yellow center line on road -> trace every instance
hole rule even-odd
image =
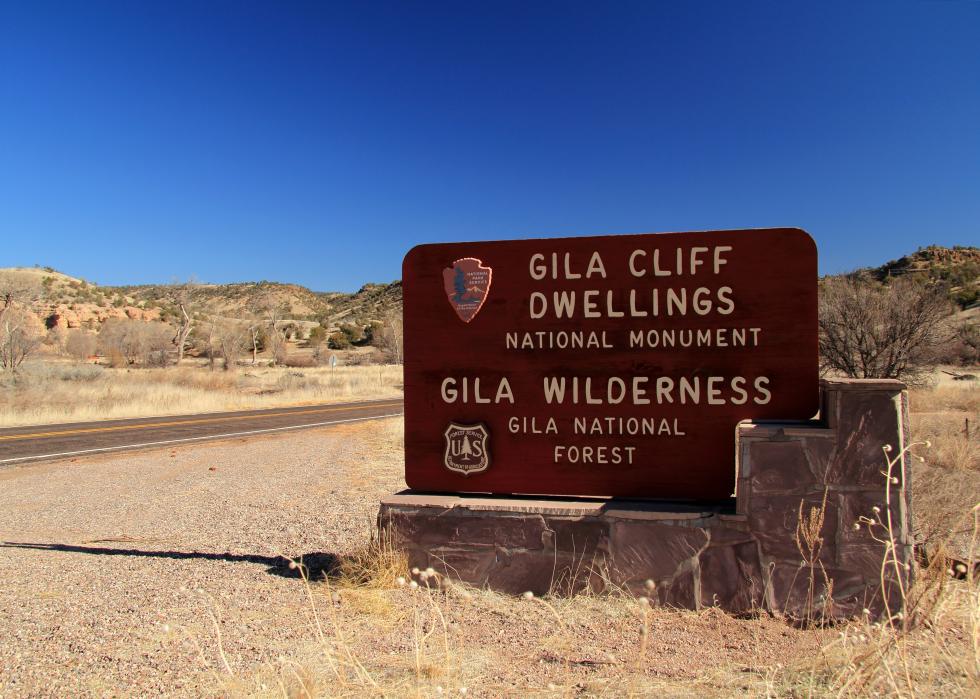
[[[362,410],[389,407],[400,405],[402,401],[389,401],[357,406],[341,405],[331,407],[245,415],[170,421],[116,426],[84,428],[79,429],[0,436],[0,441],[8,441],[104,432],[146,429],[161,427],[225,422],[260,419],[270,417],[315,414],[345,410]]]

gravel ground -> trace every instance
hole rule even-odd
[[[294,557],[314,552],[341,553],[363,545],[377,510],[378,498],[399,488],[400,454],[377,474],[362,474],[366,449],[377,459],[384,453],[381,437],[399,424],[389,420],[247,440],[238,440],[0,470],[0,696],[173,693],[199,694],[214,681],[190,637],[200,643],[209,662],[214,635],[207,609],[221,612],[227,653],[240,668],[309,637],[304,587],[276,557]]]
[[[403,487],[399,420],[381,421],[123,455],[92,457],[0,471],[0,698],[30,696],[269,695],[456,694],[465,686],[470,696],[604,694],[726,695],[764,692],[770,668],[816,654],[828,632],[801,632],[773,619],[737,620],[714,610],[698,614],[657,609],[646,612],[650,638],[641,656],[642,608],[631,598],[586,597],[549,601],[516,599],[479,591],[444,594],[395,586],[385,589],[305,585],[279,556],[344,555],[364,548],[381,497]]]

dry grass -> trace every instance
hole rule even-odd
[[[913,439],[918,442],[931,442],[929,450],[916,449],[922,461],[914,464],[912,490],[915,517],[920,541],[924,543],[926,552],[934,556],[945,551],[960,559],[966,559],[973,524],[968,514],[980,495],[980,387],[973,382],[960,384],[946,384],[934,389],[921,389],[910,392],[910,403]],[[966,427],[969,422],[970,430],[967,435]]]
[[[941,560],[918,572],[913,588],[902,591],[903,608],[876,620],[869,617],[829,627],[798,628],[763,614],[751,619],[736,619],[716,609],[695,612],[657,608],[626,593],[517,598],[455,584],[432,571],[406,570],[405,561],[375,534],[368,546],[343,558],[331,578],[304,581],[308,601],[309,641],[268,660],[258,671],[221,670],[216,656],[210,661],[216,693],[229,696],[342,697],[382,696],[679,697],[814,697],[915,696],[972,697],[980,690],[980,586],[969,570],[965,580],[952,580]],[[802,549],[818,550],[819,516],[800,512]],[[391,421],[392,431],[372,436],[390,454],[397,450],[398,421]],[[965,512],[971,526],[971,557],[980,541],[979,505]],[[865,522],[886,542],[891,541],[884,518]],[[894,546],[886,546],[883,574],[898,563]]]
[[[365,399],[401,398],[402,366],[350,366],[303,368],[249,367],[227,372],[186,365],[159,369],[110,369],[95,365],[60,362],[37,362],[26,366],[20,375],[0,377],[0,426],[10,426],[263,408]]]
[[[364,567],[329,581],[305,581],[309,601],[310,641],[266,662],[258,672],[238,674],[232,668],[212,673],[218,694],[234,696],[337,697],[388,696],[570,697],[591,696],[763,697],[975,696],[980,680],[978,645],[980,598],[976,581],[950,581],[943,571],[926,571],[910,594],[908,624],[902,614],[881,622],[859,621],[829,629],[799,630],[772,618],[735,619],[714,608],[699,613],[655,608],[624,595],[541,599],[528,595],[518,598],[464,588],[419,570],[414,576],[384,550],[376,548],[364,555],[382,554],[369,566],[391,585],[363,576]]]
[[[980,589],[972,575],[965,581],[951,581],[943,565],[920,571],[920,578],[909,594],[907,612],[881,622],[853,622],[837,630],[837,638],[821,647],[817,656],[787,668],[775,668],[767,684],[766,696],[846,696],[851,697],[884,696],[974,697],[980,689]]]
[[[958,382],[943,384],[935,388],[925,388],[915,389],[910,392],[910,401],[912,412],[917,413],[951,412],[977,415],[980,409],[980,382]]]

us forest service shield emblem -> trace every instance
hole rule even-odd
[[[489,432],[483,424],[465,425],[450,423],[444,433],[445,441],[444,464],[448,469],[466,476],[486,470],[490,464],[489,443]]]
[[[483,265],[481,260],[474,258],[468,257],[456,260],[452,266],[443,269],[444,289],[450,304],[462,321],[468,323],[475,317],[482,307],[487,297],[491,282],[492,268]]]

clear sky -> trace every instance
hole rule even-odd
[[[298,2],[0,2],[0,266],[41,264],[106,284],[163,282],[190,277],[216,282],[268,279],[301,283],[318,290],[353,290],[365,282],[398,279],[403,253],[419,242],[798,225],[817,240],[823,274],[884,262],[927,244],[980,244],[980,1],[811,2],[466,3]]]

